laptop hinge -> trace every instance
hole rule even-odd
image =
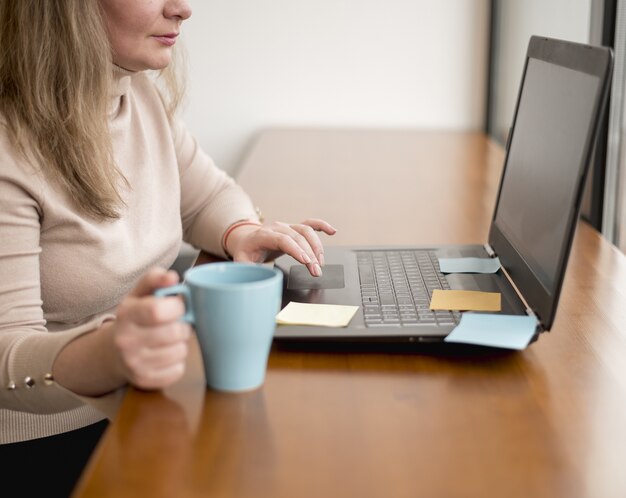
[[[542,329],[544,328],[541,322],[538,317],[531,308],[526,308],[525,312],[526,310],[527,315],[533,317]]]
[[[501,270],[505,277],[508,281],[520,300],[523,304],[525,308],[525,311],[528,316],[534,317],[536,321],[542,330],[545,330],[543,324],[539,318],[536,314],[528,304],[508,273],[505,268],[501,265]],[[492,247],[487,243],[483,245],[489,257],[496,257],[496,254]]]

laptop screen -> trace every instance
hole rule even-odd
[[[506,162],[490,236],[490,241],[516,285],[547,328],[551,326],[580,204],[583,185],[598,124],[600,100],[607,80],[606,68],[598,72],[598,65],[585,63],[591,52],[576,44],[560,43],[545,39],[535,39],[530,45],[507,152]],[[598,57],[605,58],[607,49],[599,49]]]
[[[533,270],[538,279],[547,290],[553,290],[564,240],[567,234],[568,220],[575,205],[574,199],[585,150],[585,144],[592,116],[596,92],[600,83],[598,78],[585,73],[531,58],[528,66],[515,126],[515,137],[510,143],[506,174],[501,189],[501,196],[495,221],[503,233],[517,248],[520,254]]]

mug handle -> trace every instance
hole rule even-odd
[[[195,319],[191,304],[191,294],[188,287],[184,284],[179,284],[171,286],[157,289],[153,294],[156,297],[162,297],[178,295],[182,295],[184,299],[186,309],[186,313],[181,318],[182,321],[195,325]]]

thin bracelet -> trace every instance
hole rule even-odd
[[[239,227],[247,225],[262,226],[262,224],[258,222],[249,220],[242,220],[232,224],[226,231],[222,239],[222,246],[225,253],[231,260],[232,258],[227,249],[227,242],[228,238],[233,230]]]

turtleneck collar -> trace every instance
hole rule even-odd
[[[116,65],[113,65],[113,75],[111,91],[110,95],[109,116],[114,116],[118,112],[121,105],[122,97],[127,93],[131,83],[131,77],[139,73],[128,70]]]

